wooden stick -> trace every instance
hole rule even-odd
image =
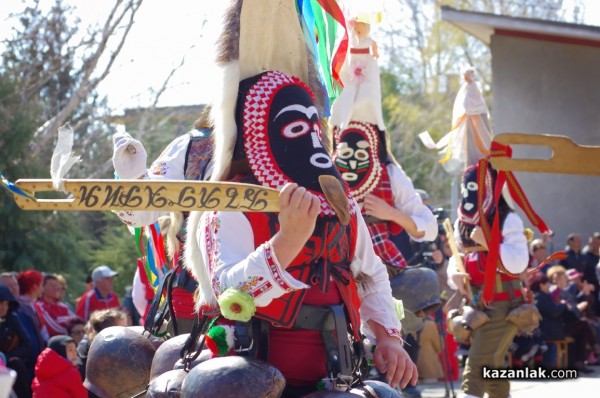
[[[62,210],[85,211],[135,210],[142,211],[158,210],[167,211],[232,211],[275,212],[279,211],[279,191],[252,184],[196,181],[118,180],[102,180],[70,179],[64,180],[64,185],[69,197],[65,199],[42,199],[34,197],[37,192],[55,191],[51,180],[41,179],[20,179],[14,185],[29,194],[30,198],[16,194],[12,194],[19,207],[25,210]]]
[[[504,145],[520,145],[550,147],[554,153],[550,159],[525,159],[502,157],[491,157],[491,163],[495,169],[500,170],[568,174],[591,175],[600,175],[600,146],[586,146],[578,145],[567,136],[541,135],[518,133],[505,133],[495,136],[494,141]]]
[[[457,270],[462,273],[467,273],[463,263],[462,258],[454,238],[454,230],[449,218],[446,218],[443,223],[443,226],[445,230],[448,243],[451,250],[457,266]],[[467,296],[472,303],[473,298],[473,294],[471,286],[469,279],[465,277],[464,282],[467,292]]]

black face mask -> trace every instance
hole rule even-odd
[[[345,133],[344,140],[337,145],[336,152],[336,165],[343,178],[352,189],[359,187],[364,181],[368,173],[372,167],[372,161],[369,149],[369,144],[363,135],[355,131]]]
[[[331,158],[323,147],[320,120],[317,110],[308,92],[302,86],[287,86],[280,89],[274,97],[269,110],[268,124],[270,148],[275,160],[281,171],[293,181],[313,191],[321,191],[317,178],[323,174],[339,176]]]
[[[331,175],[340,181],[342,180],[331,158],[323,147],[320,118],[309,88],[296,78],[274,71],[269,71],[241,82],[236,119],[238,126],[238,143],[243,142],[243,155],[247,158],[252,173],[262,185],[280,189],[288,182],[294,182],[306,188],[321,199],[322,215],[335,215],[325,198],[318,179],[322,175]],[[235,158],[240,158],[242,154],[238,144]]]
[[[472,225],[478,225],[480,217],[478,204],[479,200],[479,190],[484,189],[483,202],[483,210],[486,217],[493,206],[493,185],[495,180],[495,176],[491,169],[485,170],[484,183],[482,187],[478,175],[479,167],[477,164],[469,167],[464,172],[461,182],[461,201],[459,207],[459,217],[462,222]]]
[[[374,189],[379,183],[382,168],[381,161],[379,154],[380,150],[378,130],[375,125],[359,122],[352,122],[346,129],[336,134],[336,151],[334,157],[336,165],[342,177],[347,183],[353,196],[359,200]]]

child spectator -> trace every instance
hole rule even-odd
[[[104,310],[99,310],[92,313],[88,322],[86,325],[86,334],[77,346],[77,350],[78,360],[77,364],[79,368],[82,379],[85,379],[86,371],[87,357],[92,341],[97,334],[104,329],[111,326],[127,326],[128,316],[126,312],[114,309],[106,309]]]
[[[85,326],[86,324],[84,320],[78,317],[73,317],[67,326],[67,331],[69,336],[72,337],[75,342],[76,346],[78,345],[83,338],[85,334]]]
[[[75,342],[70,336],[59,335],[51,338],[48,343],[48,348],[44,349],[38,358],[35,369],[35,377],[32,384],[33,394],[33,398],[86,398],[89,394],[83,385],[81,377],[75,363],[77,360],[77,352]]]

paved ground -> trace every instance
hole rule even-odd
[[[511,381],[511,397],[514,398],[560,398],[565,397],[569,398],[600,397],[600,366],[593,366],[594,373],[586,374],[580,374],[577,379],[563,380],[534,381],[516,380]],[[419,383],[416,388],[420,391],[423,398],[432,398],[453,397],[452,393],[446,394],[446,389],[444,383],[440,382],[434,383]],[[460,382],[454,382],[454,397],[461,397]]]

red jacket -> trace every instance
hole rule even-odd
[[[92,288],[77,299],[76,308],[76,314],[84,320],[89,320],[90,314],[98,310],[114,308],[120,308],[120,302],[118,297],[113,291],[109,292],[108,297],[104,298],[96,288]]]
[[[45,348],[38,357],[35,367],[35,377],[32,383],[33,398],[87,398],[88,392],[83,385],[78,368],[65,358],[61,356],[50,348]]]
[[[55,303],[51,303],[41,298],[34,303],[34,305],[42,324],[46,327],[50,337],[57,335],[66,335],[67,331],[66,326],[72,318],[73,314],[66,305],[60,302]]]

